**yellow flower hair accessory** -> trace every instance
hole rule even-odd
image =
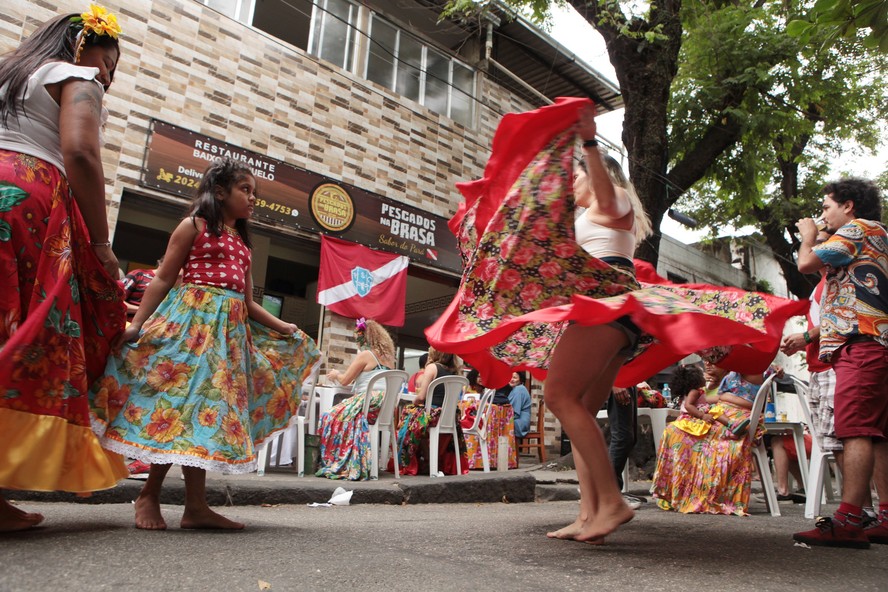
[[[83,47],[84,41],[90,37],[108,36],[116,40],[122,31],[118,23],[116,16],[103,7],[95,4],[90,4],[89,10],[70,19],[71,27],[79,30],[75,41],[74,62],[78,64]]]

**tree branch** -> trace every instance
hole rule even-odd
[[[569,0],[569,4],[588,22],[597,30],[604,35],[606,30],[611,38],[619,34],[620,27],[626,25],[626,20],[622,12],[618,10],[613,16],[613,22],[601,22],[602,10],[601,2],[594,0]]]
[[[704,177],[713,162],[739,139],[742,129],[740,122],[730,115],[724,115],[721,121],[714,123],[705,133],[701,139],[690,151],[686,152],[682,160],[675,164],[667,174],[667,178],[670,184],[669,198],[674,201],[695,183]]]

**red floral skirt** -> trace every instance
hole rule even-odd
[[[575,242],[573,176],[577,139],[574,125],[587,99],[562,99],[554,105],[525,113],[505,115],[493,140],[493,150],[482,179],[457,185],[466,198],[450,223],[462,251],[464,270],[459,290],[444,314],[425,331],[429,344],[439,350],[457,354],[479,371],[485,384],[505,384],[514,370],[524,369],[543,380],[554,348],[568,324],[599,325],[629,318],[643,333],[633,354],[621,368],[616,386],[632,386],[689,354],[717,347],[722,366],[747,373],[764,371],[776,353],[786,319],[806,312],[808,301],[794,301],[739,289],[702,285],[675,285],[657,276],[648,264],[636,261],[637,275],[629,268],[614,267],[588,254]]]
[[[127,474],[120,456],[104,451],[90,428],[88,386],[102,373],[112,342],[125,327],[125,310],[122,287],[106,273],[90,247],[87,230],[65,178],[56,167],[36,157],[0,149],[0,277],[4,287],[0,292],[0,435],[0,488],[84,492],[112,487]]]

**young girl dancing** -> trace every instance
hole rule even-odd
[[[247,166],[226,158],[215,162],[206,170],[190,210],[171,235],[164,259],[145,293],[140,308],[119,341],[123,351],[109,359],[104,376],[93,386],[95,429],[103,434],[103,447],[151,464],[148,478],[136,502],[136,528],[166,529],[158,499],[163,481],[172,463],[181,465],[187,491],[181,528],[240,529],[244,526],[210,510],[205,495],[206,469],[237,474],[256,469],[255,446],[273,433],[286,427],[298,408],[302,383],[320,357],[313,341],[291,324],[276,318],[252,300],[250,241],[247,222],[254,209],[256,182]],[[179,271],[185,268],[181,286],[175,287]]]

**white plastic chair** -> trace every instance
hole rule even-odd
[[[385,370],[374,374],[369,381],[364,397],[363,408],[364,417],[368,417],[372,393],[381,389],[376,386],[381,380],[385,382],[384,396],[375,423],[369,424],[369,437],[371,445],[371,479],[378,479],[380,465],[387,463],[389,448],[393,456],[395,477],[399,479],[399,470],[397,452],[397,429],[394,418],[397,405],[403,385],[410,379],[407,372],[399,370]],[[380,450],[380,433],[382,440],[382,445]]]
[[[317,431],[318,424],[316,396],[316,388],[318,384],[319,372],[324,360],[324,354],[322,353],[318,360],[310,378],[303,384],[302,391],[302,403],[301,407],[305,408],[305,415],[308,426],[308,433],[314,435]]]
[[[257,452],[257,476],[263,476],[270,466],[271,457],[275,456],[275,466],[280,466],[283,459],[290,463],[295,455],[297,462],[297,472],[299,476],[304,476],[306,421],[306,400],[303,394],[303,399],[297,411],[297,416],[288,427],[269,438],[261,445]],[[302,386],[302,392],[308,392],[308,401],[310,406],[321,366],[320,359]],[[292,440],[295,435],[295,442]]]
[[[817,437],[812,434],[812,443],[808,471],[808,480],[806,492],[805,517],[810,519],[819,514],[824,495],[829,499],[833,498],[831,481],[829,477],[829,461],[835,462],[835,455],[830,451],[823,451],[820,446]],[[808,397],[808,385],[796,377],[792,376],[795,389],[800,401],[805,423],[813,430],[812,421]]]
[[[478,405],[473,424],[471,427],[463,430],[464,436],[474,435],[478,439],[481,452],[484,472],[490,472],[490,465],[488,445],[488,429],[489,419],[492,403],[492,399],[495,393],[494,389],[487,389],[482,396]],[[499,451],[498,454],[508,453],[508,451]]]
[[[432,407],[432,401],[435,388],[439,385],[443,385],[446,390],[437,425],[429,429],[429,452],[430,476],[435,477],[438,473],[438,459],[439,439],[442,434],[451,434],[456,452],[456,469],[457,475],[461,474],[460,458],[456,426],[457,420],[456,411],[461,392],[468,384],[468,380],[461,376],[447,376],[437,378],[430,383],[426,392],[426,410],[430,411]]]
[[[751,450],[760,478],[767,506],[772,516],[781,516],[775,488],[772,477],[769,458],[763,441],[756,446],[752,444],[756,433],[758,424],[767,402],[769,393],[773,391],[773,383],[777,374],[772,374],[761,385],[754,400],[747,435]]]

